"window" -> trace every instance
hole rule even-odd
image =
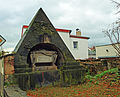
[[[78,48],[78,41],[74,41],[73,43],[73,47],[76,48]]]
[[[106,52],[109,52],[108,48],[107,50],[106,48]]]

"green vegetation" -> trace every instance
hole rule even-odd
[[[112,73],[116,73],[118,76],[118,68],[115,68],[111,69],[104,71],[101,73],[94,76],[91,76],[89,72],[89,70],[87,73],[85,77],[85,78],[89,80],[94,79],[100,78],[104,76],[106,74]]]

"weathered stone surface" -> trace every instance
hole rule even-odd
[[[39,71],[27,73],[16,74],[15,77],[16,79],[17,77],[17,81],[19,82],[17,82],[19,86],[22,90],[25,90],[37,88],[42,86],[46,86],[45,85],[53,83],[59,80],[60,78],[59,71],[57,70],[51,70],[47,71]]]
[[[18,86],[14,85],[15,86],[11,86],[5,87],[4,91],[5,89],[5,97],[28,97],[25,91],[21,90]]]
[[[55,51],[57,54],[56,62],[54,64],[58,67],[64,63],[65,62],[71,61],[75,61],[74,58],[65,44],[50,21],[42,9],[40,8],[35,16],[31,22],[28,29],[25,32],[23,36],[17,45],[14,51],[15,53],[15,65],[14,63],[15,69],[15,74],[17,74],[16,79],[17,77],[19,87],[24,90],[28,89],[32,89],[36,87],[40,87],[42,84],[44,85],[55,82],[57,79],[57,82],[60,78],[59,73],[56,69],[52,71],[54,72],[49,72],[48,70],[44,70],[44,72],[43,72],[40,70],[36,70],[42,72],[37,72],[32,69],[32,71],[30,68],[34,67],[34,64],[31,64],[31,57],[30,59],[31,52],[36,51],[44,50],[51,51]],[[48,69],[53,69],[53,66],[52,68],[48,67],[50,68]]]
[[[23,36],[16,47],[14,51],[15,51],[15,68],[20,68],[24,65],[25,65],[24,68],[30,67],[29,66],[28,57],[29,53],[33,47],[37,46],[35,45],[39,45],[39,46],[39,48],[42,48],[43,47],[42,44],[43,43],[49,46],[47,48],[51,49],[50,48],[49,44],[53,46],[54,47],[56,47],[56,49],[58,52],[59,53],[58,60],[59,61],[57,65],[61,65],[59,64],[65,61],[67,61],[74,60],[74,59],[68,48],[66,46],[61,38],[50,21],[46,15],[41,8],[39,10],[31,22],[28,29]],[[41,44],[42,45],[40,45],[38,44]]]

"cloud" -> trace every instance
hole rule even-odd
[[[21,29],[23,24],[29,24],[32,19],[36,13],[39,8],[42,7],[45,12],[55,27],[59,28],[70,29],[72,30],[72,34],[75,34],[75,30],[76,28],[80,28],[83,36],[87,36],[91,38],[90,39],[89,45],[98,45],[102,43],[105,43],[105,41],[101,41],[101,43],[99,43],[99,41],[104,39],[104,34],[102,33],[102,29],[104,29],[110,24],[114,21],[116,20],[116,16],[114,14],[114,9],[115,7],[113,3],[109,0],[64,0],[19,0],[0,0],[0,6],[1,6],[0,10],[1,16],[0,14],[0,19],[1,23],[0,24],[0,35],[1,35],[8,41],[3,45],[5,49],[6,48],[14,48],[19,40],[20,39]]]

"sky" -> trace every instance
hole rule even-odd
[[[82,34],[82,36],[90,37],[89,42],[89,47],[94,46],[106,44],[110,43],[108,38],[106,36],[102,31],[103,29],[107,29],[108,25],[113,23],[117,18],[116,14],[115,16],[116,10],[115,4],[114,4],[109,0],[0,0],[0,35],[2,35],[6,40],[6,41],[2,46],[3,49],[6,50],[10,51],[14,49],[21,37],[22,26],[25,25],[29,25],[29,24],[40,7],[41,8],[42,8],[47,15],[50,20],[56,29],[57,28],[72,30],[72,34],[76,35],[75,34],[75,30],[78,28],[81,30]],[[120,0],[115,0],[118,1]]]

